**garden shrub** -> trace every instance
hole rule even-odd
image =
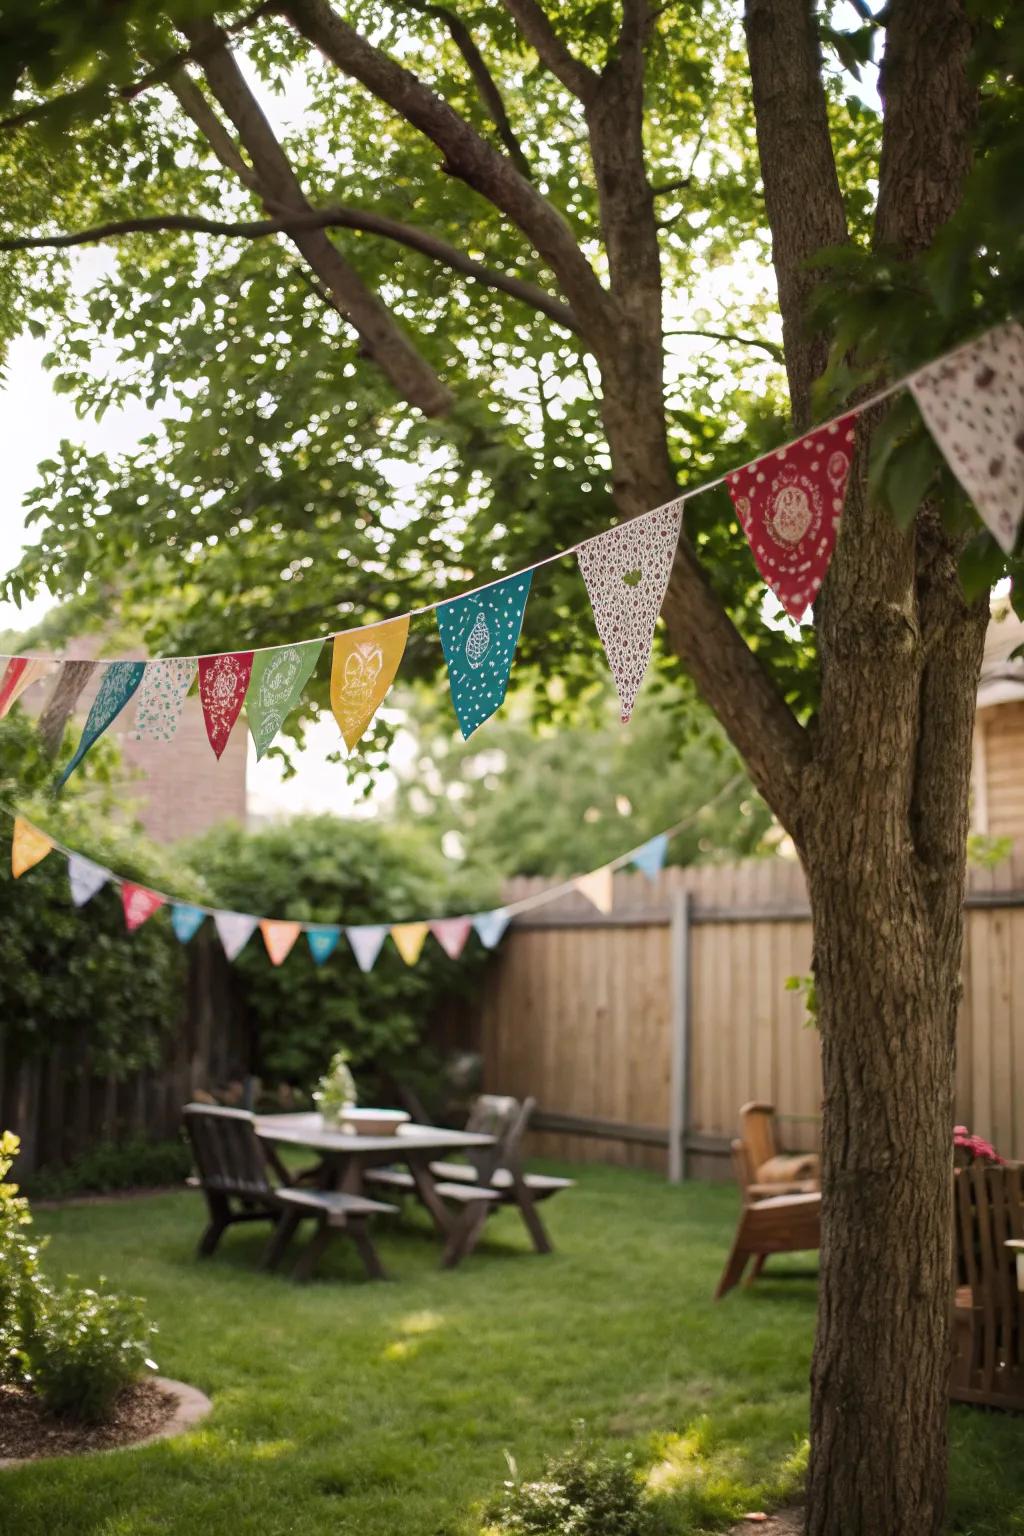
[[[24,1369],[21,1351],[25,1331],[33,1326],[42,1284],[38,1261],[39,1246],[32,1241],[26,1229],[31,1223],[28,1200],[19,1193],[18,1185],[4,1181],[19,1150],[19,1138],[10,1132],[0,1132],[0,1382],[20,1379]]]
[[[191,1172],[192,1158],[184,1139],[170,1141],[150,1142],[131,1140],[98,1144],[64,1164],[43,1166],[25,1177],[22,1188],[34,1200],[61,1200],[77,1194],[104,1193],[122,1190],[180,1184]]]
[[[229,969],[237,1005],[253,1026],[255,1048],[253,1068],[268,1084],[286,1081],[310,1091],[338,1048],[346,1047],[362,1101],[377,1092],[377,1075],[391,1071],[401,1079],[409,1054],[420,1056],[424,1034],[442,997],[468,995],[486,953],[473,935],[459,961],[452,962],[429,937],[417,966],[407,968],[388,939],[370,975],[361,973],[344,938],[326,963],[316,966],[303,939],[281,967],[273,967],[257,934]],[[456,876],[438,848],[416,829],[322,815],[293,818],[288,823],[249,833],[237,826],[220,826],[190,844],[186,853],[225,907],[291,919],[360,924],[472,911],[494,904],[499,894],[489,881],[472,885],[473,874]]]
[[[581,1431],[571,1449],[548,1461],[540,1478],[529,1482],[518,1479],[514,1462],[509,1458],[512,1475],[485,1513],[482,1536],[656,1536],[665,1529],[658,1510],[645,1496],[643,1483],[630,1456],[612,1457],[590,1447]]]

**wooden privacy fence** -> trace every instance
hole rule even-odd
[[[821,1099],[819,1045],[800,991],[786,989],[786,980],[810,971],[811,929],[805,882],[799,864],[778,858],[733,865],[667,870],[651,883],[640,873],[615,876],[615,909],[604,917],[576,893],[515,920],[482,986],[476,1012],[488,1089],[538,1097],[534,1151],[558,1157],[613,1160],[664,1169],[670,1176],[726,1176],[739,1105],[753,1098],[776,1104],[787,1144],[799,1149],[815,1145]],[[964,993],[958,1032],[957,1117],[1009,1156],[1024,1157],[1024,852],[994,868],[970,870],[963,971]],[[543,888],[545,881],[518,880],[505,889],[510,902]]]

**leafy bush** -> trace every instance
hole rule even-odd
[[[134,1140],[116,1143],[104,1143],[90,1149],[64,1165],[45,1166],[26,1176],[23,1186],[27,1194],[36,1200],[57,1200],[81,1193],[102,1193],[135,1188],[153,1187],[181,1183],[191,1170],[191,1155],[183,1140],[150,1143]]]
[[[32,1242],[26,1230],[31,1221],[27,1200],[18,1193],[18,1185],[4,1182],[20,1147],[19,1138],[9,1131],[0,1134],[0,1381],[19,1380],[23,1369],[21,1349],[25,1329],[33,1325],[41,1280],[38,1262],[39,1247]]]
[[[139,1377],[145,1368],[156,1368],[148,1357],[149,1341],[155,1329],[145,1321],[141,1299],[70,1287],[44,1291],[43,1299],[23,1346],[27,1378],[50,1412],[90,1424],[105,1421],[121,1391]]]
[[[611,1536],[655,1536],[663,1527],[654,1506],[645,1498],[643,1485],[630,1457],[614,1458],[593,1450],[580,1432],[572,1449],[547,1462],[541,1478],[528,1482],[520,1481],[510,1457],[511,1478],[504,1484],[502,1493],[485,1512],[484,1536]]]
[[[485,952],[473,936],[459,961],[453,963],[430,938],[416,967],[407,967],[387,940],[371,974],[362,975],[344,938],[330,958],[317,967],[302,940],[280,968],[273,967],[257,934],[230,968],[229,979],[239,1008],[255,1028],[255,1070],[268,1082],[286,1081],[311,1089],[339,1047],[346,1048],[362,1097],[374,1095],[373,1070],[389,1070],[418,1048],[441,996],[468,993]],[[374,822],[354,822],[325,815],[298,818],[252,834],[236,826],[220,826],[189,844],[188,858],[215,891],[217,902],[229,908],[293,919],[361,924],[476,910],[497,900],[496,889],[458,884],[438,848],[417,831]]]

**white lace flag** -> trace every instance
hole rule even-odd
[[[511,919],[511,914],[502,907],[491,911],[476,914],[472,920],[472,925],[484,946],[488,949],[494,948],[501,939]]]
[[[171,741],[177,731],[186,697],[191,687],[197,671],[196,658],[162,658],[148,662],[137,695],[134,738],[138,740]]]
[[[69,854],[67,861],[68,873],[72,900],[76,908],[86,904],[106,883],[109,878],[109,871],[90,860],[78,854]]]
[[[257,925],[257,916],[231,911],[218,910],[213,913],[214,922],[227,959],[233,961],[249,941]]]
[[[360,970],[367,974],[372,970],[389,930],[386,924],[360,925],[347,927],[345,931]]]
[[[910,388],[932,435],[986,526],[1006,553],[1012,553],[1024,515],[1024,329],[1016,321],[998,328],[919,371],[910,379]]]
[[[654,630],[664,599],[681,528],[683,500],[679,500],[614,528],[582,545],[576,557],[588,591],[598,632],[602,640],[620,699],[623,724],[629,720],[650,659]]]

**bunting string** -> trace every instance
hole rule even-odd
[[[459,959],[473,930],[487,949],[495,948],[512,919],[574,892],[585,896],[601,913],[612,911],[613,872],[631,865],[653,881],[663,868],[669,842],[717,805],[744,780],[738,773],[707,801],[672,826],[599,867],[493,909],[473,913],[370,924],[350,924],[300,920],[239,912],[181,899],[121,875],[62,843],[1,801],[0,810],[13,820],[12,873],[18,879],[54,851],[67,860],[70,896],[76,908],[83,909],[106,883],[119,889],[127,928],[132,933],[162,907],[169,908],[173,932],[180,942],[189,943],[208,916],[212,919],[226,957],[234,961],[259,928],[269,957],[276,967],[284,963],[300,934],[305,934],[311,955],[318,966],[330,958],[344,933],[361,971],[371,971],[389,934],[405,964],[416,965],[430,935],[452,961]]]

